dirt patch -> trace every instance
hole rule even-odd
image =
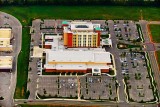
[[[159,59],[160,56],[158,56],[158,54],[156,50],[155,54],[157,62],[159,69],[160,72],[160,61],[159,63],[158,58],[159,60],[160,58]]]

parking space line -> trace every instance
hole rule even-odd
[[[39,78],[37,78],[37,84],[39,82]]]
[[[38,89],[39,87],[38,83],[36,88]]]
[[[78,94],[77,92],[78,96],[78,100],[82,99],[80,97],[80,79],[77,75],[77,86],[78,84],[77,88]]]

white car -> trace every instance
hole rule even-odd
[[[40,72],[36,73],[39,75],[42,73]]]

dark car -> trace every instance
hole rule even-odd
[[[1,96],[0,95],[0,100],[4,100],[5,99]]]

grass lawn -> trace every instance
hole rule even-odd
[[[139,25],[141,24],[136,24],[136,25],[140,39],[140,41],[142,41],[143,43],[144,39],[141,26]]]
[[[130,7],[124,6],[126,7],[120,6],[83,6],[83,8],[80,6],[29,6],[25,7],[19,6],[21,7],[15,6],[8,6],[4,7],[0,7],[0,11],[3,11],[8,13],[11,14],[16,17],[22,22],[23,22],[23,26],[25,24],[29,24],[31,19],[38,18],[44,19],[48,18],[57,19],[106,19],[104,20],[113,19],[126,19],[139,20],[140,18],[140,10],[142,10],[143,14],[143,18],[146,20],[159,20],[160,14],[160,8],[152,7]]]
[[[26,7],[20,6],[0,6],[0,11],[2,11],[12,15],[19,19],[23,26],[31,26],[31,24],[32,20],[37,18],[44,19],[106,19],[104,20],[112,19],[112,20],[116,19],[120,19],[139,20],[140,18],[140,10],[144,11],[143,12],[143,18],[147,20],[158,20],[160,16],[160,8],[152,7],[136,7],[108,6],[83,6],[83,8],[80,6],[24,6]],[[15,93],[15,98],[25,98],[26,94],[27,81],[28,73],[28,66],[29,60],[28,62],[29,54],[29,45],[30,43],[29,28],[24,27],[26,28],[23,28],[22,47],[20,55],[19,53],[18,62],[17,82],[17,85]]]
[[[153,42],[160,43],[160,25],[149,25],[150,27],[151,35],[152,33],[152,38]]]
[[[18,65],[17,72],[18,70],[17,75],[17,83],[15,93],[15,97],[16,99],[21,98],[19,99],[24,98],[25,98],[26,94],[27,84],[28,72],[29,56],[30,44],[28,43],[30,43],[29,28],[23,28],[22,37],[22,48],[20,53],[18,57]]]

